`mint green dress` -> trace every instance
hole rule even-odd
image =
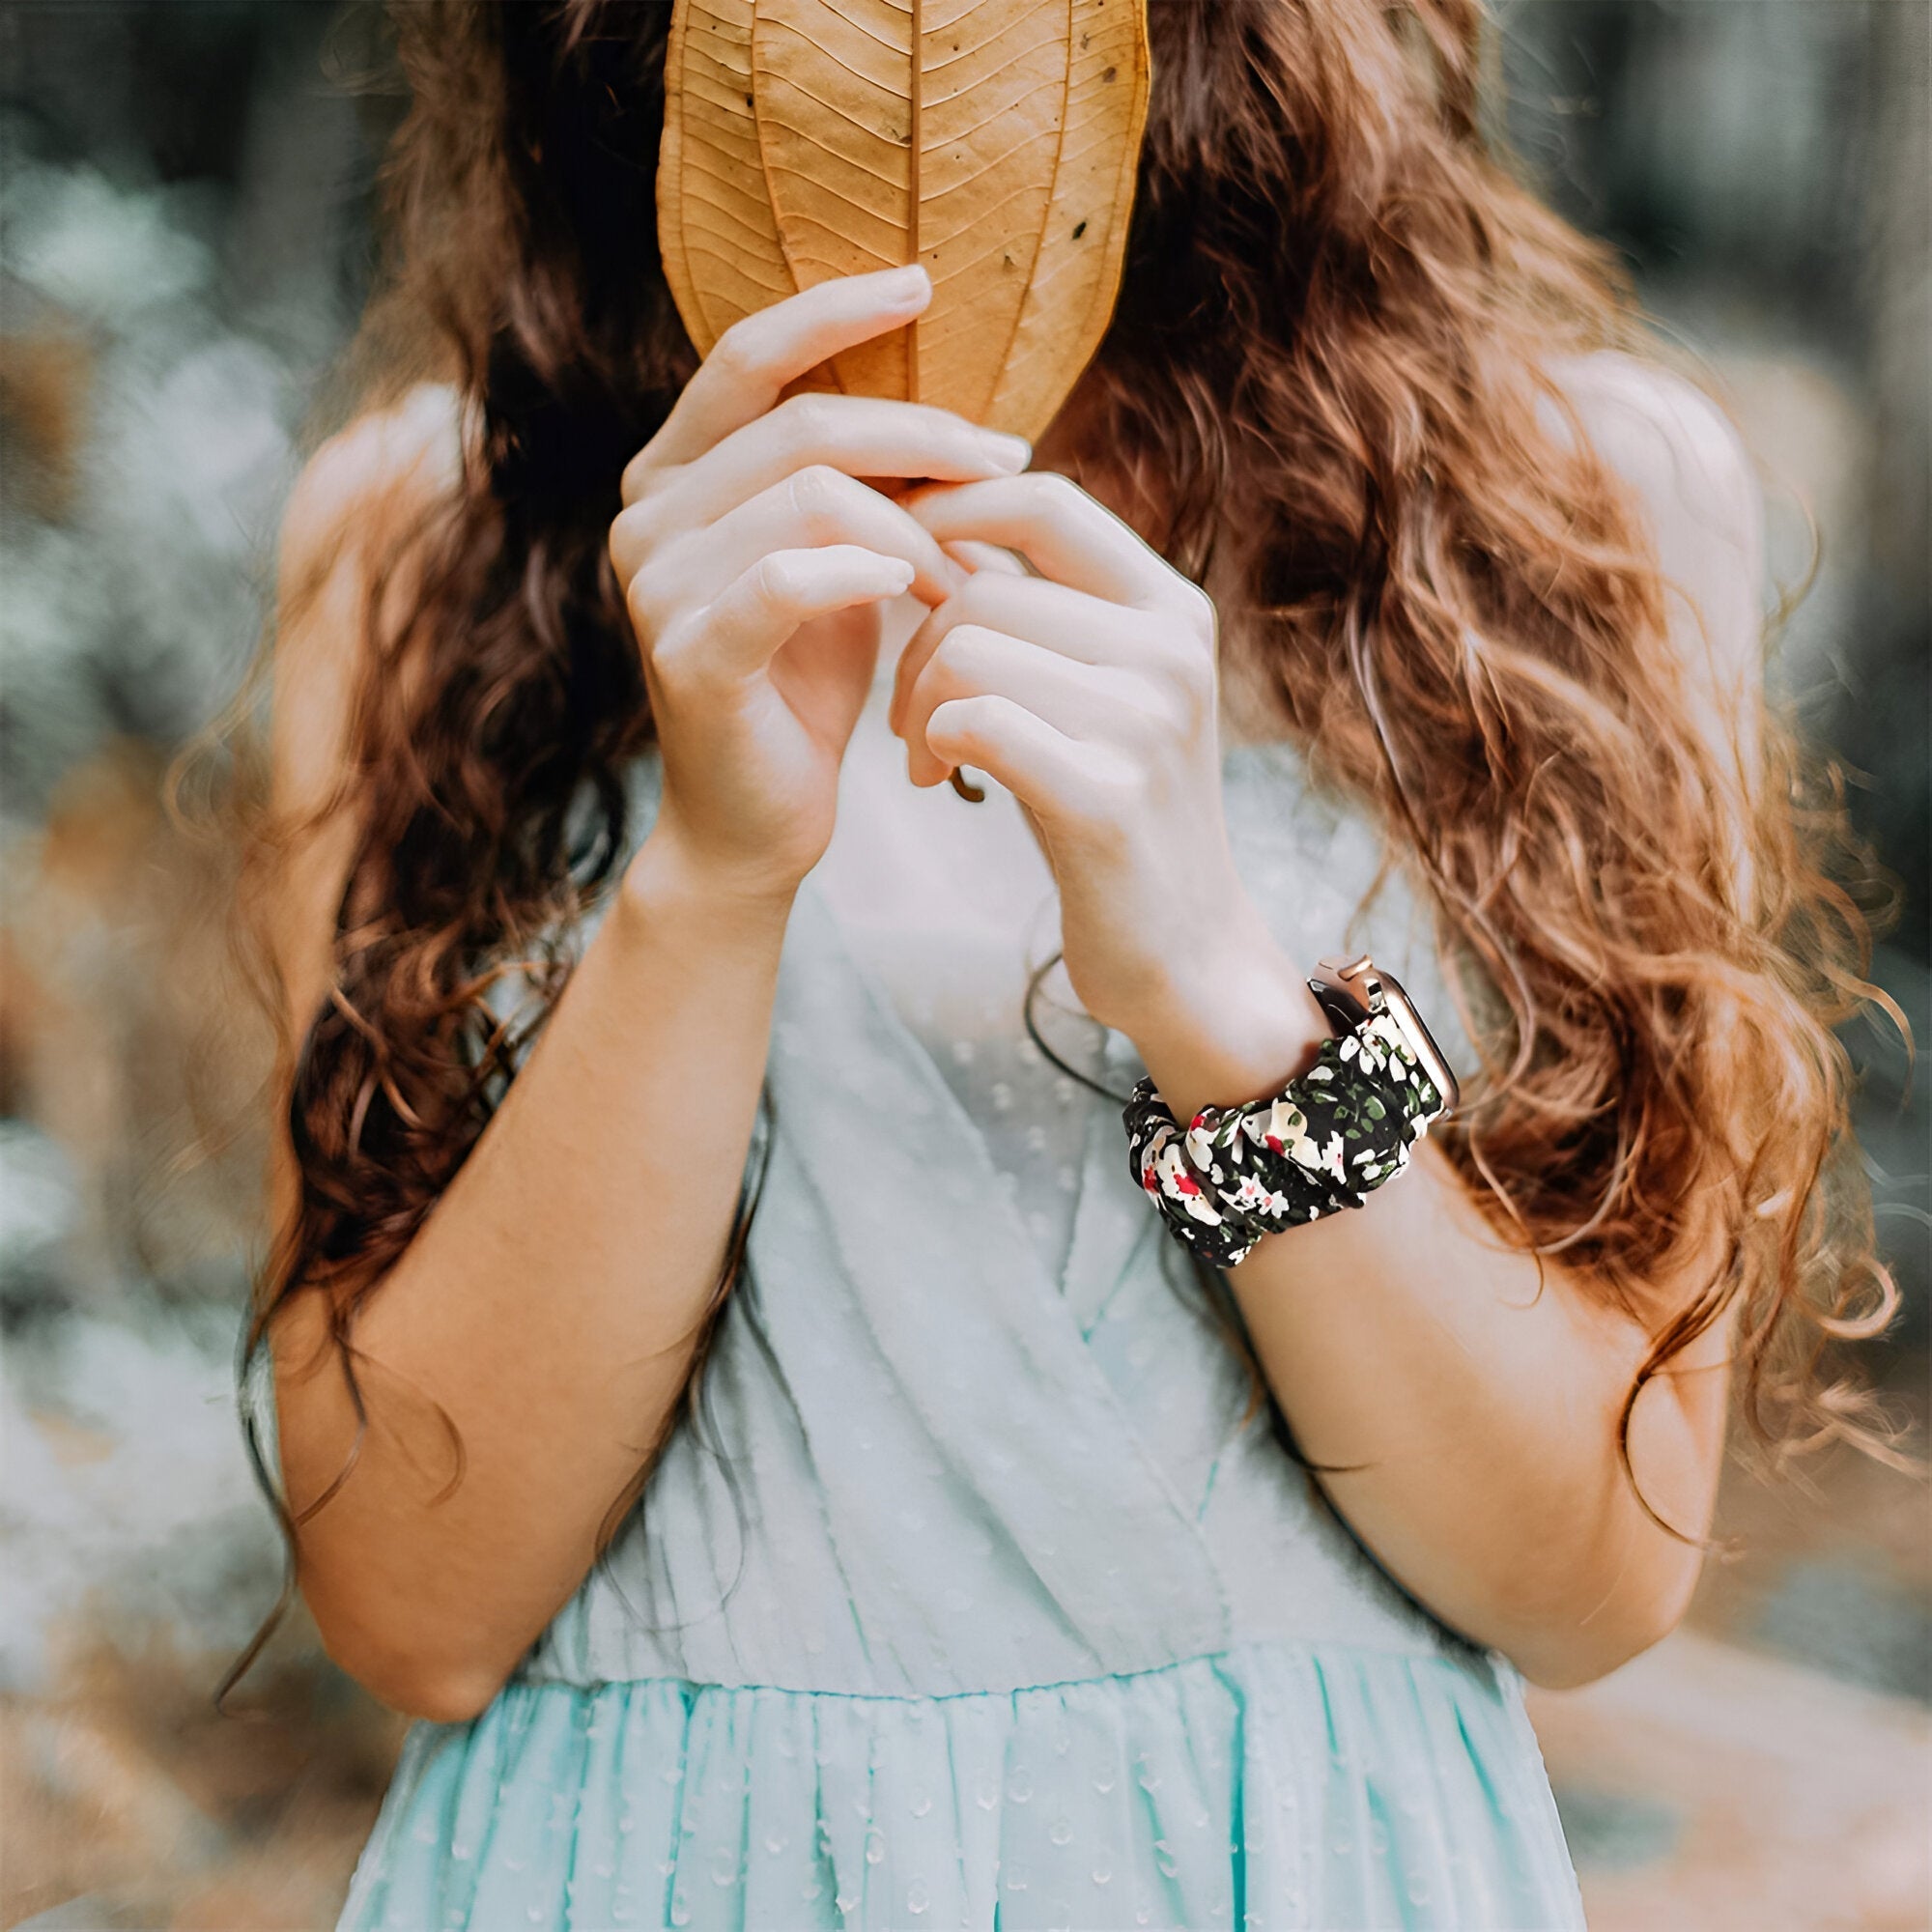
[[[726,1304],[704,1381],[704,1426],[680,1425],[627,1529],[475,1720],[413,1725],[352,1885],[339,1932],[870,1928],[1493,1928],[1559,1932],[1584,1924],[1576,1880],[1516,1668],[1440,1625],[1367,1554],[1269,1426],[1203,1288],[1128,1172],[1118,1106],[1063,1076],[1028,1044],[1015,1000],[978,1040],[898,995],[809,879],[784,942],[769,1070],[774,1130],[745,1273]],[[1309,786],[1293,752],[1274,745],[1227,753],[1227,805],[1240,870],[1295,958],[1366,943],[1414,992],[1461,1072],[1473,1062],[1401,873],[1352,921],[1379,856],[1371,826]],[[1054,1050],[1123,1095],[1143,1069],[1129,1041],[1062,1009],[1041,1018]],[[655,809],[657,767],[637,765],[635,836]]]

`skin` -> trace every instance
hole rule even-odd
[[[354,1472],[301,1533],[301,1584],[330,1655],[386,1703],[442,1720],[479,1712],[589,1568],[598,1523],[670,1414],[726,1240],[764,1065],[780,950],[795,893],[831,841],[840,764],[878,662],[881,607],[907,591],[928,610],[900,657],[890,718],[917,786],[968,763],[1015,794],[1059,885],[1066,972],[1090,1012],[1131,1037],[1177,1113],[1268,1093],[1308,1064],[1326,1024],[1236,874],[1222,811],[1214,607],[1111,511],[1062,475],[1018,473],[1028,452],[939,410],[787,390],[831,352],[902,325],[930,296],[918,270],[827,283],[746,320],[720,341],[656,439],[629,465],[609,544],[636,631],[664,752],[664,805],[536,1046],[473,1152],[363,1314],[358,1335],[375,1419]],[[1502,1248],[1440,1153],[1425,1140],[1406,1175],[1358,1211],[1266,1238],[1231,1277],[1266,1376],[1311,1460],[1360,1466],[1323,1479],[1338,1507],[1396,1577],[1444,1618],[1548,1686],[1588,1682],[1659,1639],[1682,1615],[1700,1563],[1634,1503],[1614,1453],[1614,1417],[1646,1337],[1570,1274]],[[276,699],[276,781],[286,806],[315,805],[332,780],[355,661],[362,509],[379,483],[440,487],[435,437],[397,421],[360,428],[317,458],[284,526],[284,576],[325,582],[283,636]],[[1689,435],[1638,389],[1633,407],[1671,461],[1634,484],[1651,503],[1713,667],[1713,716],[1737,716],[1756,655],[1755,497],[1706,406],[1671,391]],[[1726,1376],[1720,1326],[1650,1386],[1633,1420],[1633,1457],[1646,1495],[1689,1536],[1707,1531],[1720,1461]],[[333,1482],[354,1436],[354,1410],[300,1300],[275,1334],[284,1472],[298,1509]],[[352,828],[331,820],[294,867],[277,924],[297,1028],[327,989],[331,921]],[[1715,522],[1693,542],[1661,480],[1666,469]],[[432,1402],[460,1429],[468,1462],[452,1492],[450,1452]],[[1594,369],[1572,386],[1589,422]],[[1656,1283],[1656,1314],[1690,1289]]]

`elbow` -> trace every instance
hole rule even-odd
[[[1560,1639],[1544,1638],[1520,1644],[1506,1653],[1527,1683],[1540,1689],[1553,1690],[1578,1690],[1614,1672],[1658,1642],[1668,1632],[1660,1630],[1652,1632],[1620,1632],[1613,1641],[1598,1637],[1583,1640],[1573,1636]]]
[[[385,1660],[379,1663],[339,1656],[330,1650],[331,1660],[380,1703],[402,1716],[436,1724],[469,1723],[489,1708],[501,1689],[501,1681],[489,1675]]]
[[[490,1706],[502,1688],[506,1673],[480,1668],[447,1657],[429,1658],[371,1639],[367,1634],[329,1626],[316,1619],[325,1653],[335,1665],[384,1706],[407,1718],[439,1724],[465,1724],[476,1719]]]
[[[440,1724],[465,1724],[482,1714],[498,1694],[522,1653],[510,1653],[486,1631],[468,1627],[409,1590],[381,1587],[364,1561],[319,1563],[312,1549],[304,1548],[298,1587],[323,1650],[328,1661],[385,1708],[409,1718]]]
[[[1695,1586],[1697,1568],[1691,1567],[1665,1586],[1616,1603],[1601,1602],[1595,1611],[1561,1622],[1548,1621],[1500,1647],[1528,1683],[1548,1690],[1577,1690],[1604,1678],[1662,1642],[1684,1620]]]
[[[437,1724],[468,1724],[479,1717],[492,1705],[501,1688],[500,1682],[487,1677],[434,1676],[420,1672],[401,1683],[394,1694],[380,1697],[388,1707],[413,1719]]]

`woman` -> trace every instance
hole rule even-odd
[[[272,1344],[280,1456],[305,1595],[332,1657],[414,1725],[343,1925],[1579,1925],[1578,1897],[1520,1688],[1592,1680],[1669,1631],[1696,1581],[1733,1385],[1744,1406],[1870,1441],[1857,1403],[1813,1373],[1825,1336],[1876,1332],[1892,1305],[1856,1188],[1834,1022],[1863,1000],[1864,928],[1820,865],[1841,823],[1760,693],[1758,501],[1736,438],[1694,387],[1648,363],[1602,257],[1516,187],[1476,129],[1477,10],[1462,0],[1261,0],[1151,8],[1155,80],[1121,301],[1094,365],[1035,451],[929,408],[791,391],[831,352],[905,325],[930,296],[920,270],[826,283],[747,320],[698,367],[661,278],[651,226],[667,10],[593,0],[507,9],[455,2],[397,10],[413,99],[390,176],[399,249],[349,424],[308,465],[284,526],[269,807],[256,850],[290,1038],[278,1236],[252,1339]],[[1128,1172],[1118,1101],[1144,1072],[1179,1117],[1277,1092],[1330,1030],[1304,980],[1317,955],[1368,942],[1405,980],[1463,1080],[1463,1104],[1361,1208],[1269,1236],[1229,1272],[1190,1266]],[[1030,1034],[1021,995],[1058,947],[1065,979]],[[941,782],[958,766],[994,781],[973,805]]]

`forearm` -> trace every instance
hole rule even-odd
[[[724,1254],[762,1081],[788,898],[727,895],[696,877],[671,841],[647,838],[503,1102],[406,1253],[367,1302],[353,1334],[370,1426],[348,1480],[300,1531],[302,1587],[333,1655],[391,1701],[459,1710],[500,1680],[590,1567],[598,1525],[654,1446],[679,1392]],[[337,1478],[355,1439],[356,1417],[338,1363],[317,1342],[312,1311],[276,1348],[284,1473],[298,1512]],[[460,1435],[460,1455],[433,1404]]]
[[[1539,1683],[1584,1682],[1645,1647],[1675,1621],[1697,1577],[1698,1553],[1655,1525],[1632,1492],[1617,1451],[1617,1415],[1649,1344],[1636,1322],[1599,1302],[1552,1258],[1539,1266],[1492,1232],[1438,1145],[1425,1138],[1406,1172],[1371,1195],[1365,1207],[1266,1236],[1230,1277],[1262,1366],[1305,1456],[1314,1463],[1350,1465],[1320,1474],[1338,1510],[1394,1577],[1454,1628],[1503,1651]],[[1274,1092],[1308,1065],[1328,1026],[1297,972],[1279,953],[1258,945],[1216,991],[1179,998],[1139,1042],[1151,1073],[1177,1116]],[[1711,1506],[1711,1460],[1698,1445],[1723,1392],[1719,1371],[1652,1381],[1631,1418],[1631,1457],[1646,1496],[1662,1517],[1692,1537],[1706,1533]]]

